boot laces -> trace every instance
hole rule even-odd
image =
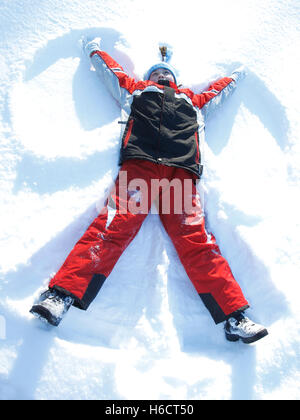
[[[243,317],[241,320],[237,320],[236,325],[236,326],[240,326],[244,331],[249,332],[252,330],[252,329],[256,324],[248,318],[247,317]]]

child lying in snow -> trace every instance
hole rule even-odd
[[[86,310],[96,296],[124,250],[135,237],[147,215],[153,202],[156,202],[160,218],[175,247],[188,276],[216,324],[225,321],[225,336],[230,341],[241,340],[246,343],[254,342],[268,334],[265,328],[249,320],[244,314],[249,305],[233,275],[227,262],[221,254],[214,236],[206,230],[203,212],[195,182],[201,176],[202,168],[199,144],[203,141],[205,120],[234,90],[239,79],[245,75],[243,69],[238,69],[229,77],[225,77],[212,84],[207,91],[197,95],[188,89],[178,88],[175,69],[164,60],[164,50],[162,50],[162,61],[148,69],[143,81],[136,81],[128,76],[120,65],[100,48],[100,38],[89,42],[83,42],[83,47],[97,72],[121,107],[123,128],[120,162],[121,167],[117,180],[104,208],[77,243],[56,275],[51,279],[48,290],[41,295],[39,302],[32,307],[31,312],[56,327],[71,305]]]

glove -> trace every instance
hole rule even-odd
[[[101,40],[101,38],[99,37],[92,39],[94,40],[88,41],[89,40],[85,37],[82,37],[79,42],[81,46],[81,47],[87,56],[90,57],[91,53],[94,51],[101,50],[100,46]]]
[[[247,70],[245,66],[243,65],[233,71],[232,75],[230,77],[234,79],[235,81],[242,80],[246,77],[247,73]]]

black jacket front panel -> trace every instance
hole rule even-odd
[[[128,159],[138,158],[153,161],[164,165],[182,167],[194,173],[199,177],[200,151],[199,153],[197,115],[192,105],[183,98],[175,96],[175,90],[165,85],[162,92],[158,91],[147,91],[143,92],[139,95],[134,96],[131,108],[131,113],[123,136],[120,163]]]

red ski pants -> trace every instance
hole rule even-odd
[[[175,247],[188,276],[216,323],[222,322],[235,312],[243,310],[249,306],[238,284],[234,278],[227,262],[222,256],[214,236],[206,232],[204,216],[198,193],[193,180],[193,175],[184,169],[157,164],[144,160],[133,159],[125,162],[120,171],[114,187],[110,193],[106,205],[77,243],[56,275],[51,280],[49,286],[70,295],[75,299],[74,305],[85,310],[96,296],[104,282],[111,272],[122,253],[135,237],[155,200],[160,218]]]

